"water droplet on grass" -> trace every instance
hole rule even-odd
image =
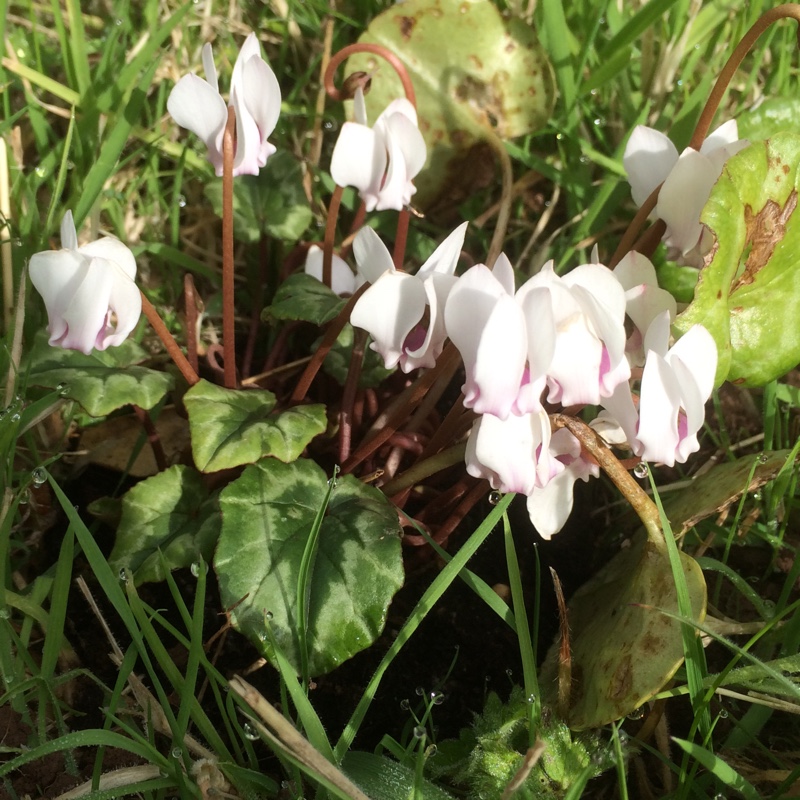
[[[40,486],[46,482],[47,478],[47,471],[42,467],[37,467],[32,471],[31,475],[31,479],[34,486]]]
[[[638,478],[642,479],[647,477],[649,472],[648,464],[641,462],[635,466],[633,470],[633,474]]]
[[[259,735],[255,728],[248,723],[244,723],[243,730],[245,737],[249,740],[253,741],[258,739]]]
[[[413,735],[415,739],[423,739],[426,735],[426,731],[424,727],[419,725],[414,727],[413,731]]]
[[[498,505],[502,499],[503,495],[497,491],[492,491],[489,495],[488,500],[491,505]]]

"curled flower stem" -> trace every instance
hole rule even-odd
[[[789,3],[781,5],[764,13],[745,34],[724,66],[714,86],[707,102],[701,114],[689,145],[695,150],[699,150],[708,132],[716,112],[732,78],[744,58],[767,28],[781,19],[792,18],[800,23],[800,4]],[[800,47],[800,29],[798,35],[798,42]]]
[[[222,238],[223,278],[222,282],[223,306],[224,386],[230,389],[236,388],[235,327],[234,282],[233,202],[233,172],[235,127],[236,121],[234,109],[232,105],[228,109],[228,117],[223,136],[222,219]]]
[[[628,501],[645,526],[649,540],[660,546],[664,544],[664,536],[661,526],[659,511],[655,504],[596,433],[580,419],[562,414],[554,414],[549,417],[554,428],[566,428],[578,440],[582,447],[602,468]]]
[[[336,228],[343,190],[343,188],[337,185],[334,190],[330,203],[326,223],[326,227],[323,248],[323,258],[322,281],[328,288],[332,288],[332,266],[333,252]]]
[[[186,358],[172,335],[167,328],[157,311],[144,294],[140,292],[142,301],[142,310],[151,326],[162,341],[168,353],[190,386],[196,384],[199,380],[197,373]]]
[[[329,96],[336,101],[351,99],[349,95],[336,88],[334,81],[334,75],[340,64],[352,55],[360,53],[371,53],[379,56],[386,60],[394,69],[402,83],[407,99],[416,109],[416,97],[412,82],[405,66],[398,56],[383,46],[371,43],[356,43],[345,47],[332,56],[325,72],[324,81],[325,88]]]
[[[360,297],[368,288],[369,284],[365,284],[351,296],[337,317],[331,321],[317,350],[313,355],[302,375],[291,397],[291,402],[296,404],[303,401],[313,380],[320,368],[325,358],[350,317],[353,308]]]

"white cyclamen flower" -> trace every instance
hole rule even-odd
[[[718,356],[716,344],[712,336],[703,326],[695,325],[669,348],[670,324],[668,312],[664,312],[653,321],[645,337],[646,360],[642,376],[637,410],[628,385],[619,385],[613,396],[604,400],[603,405],[620,424],[634,453],[642,459],[672,466],[686,461],[689,455],[699,449],[697,434],[704,421],[705,405],[713,388]]]
[[[31,281],[44,300],[48,314],[51,345],[82,351],[88,355],[94,349],[103,350],[110,346],[120,345],[137,324],[141,313],[141,295],[135,283],[136,265],[132,251],[116,238],[107,237],[79,247],[72,212],[67,211],[61,225],[61,250],[37,253],[31,257],[29,267]]]
[[[626,145],[623,161],[631,187],[634,201],[640,206],[657,186],[663,183],[654,214],[666,223],[665,243],[676,259],[695,266],[701,266],[703,257],[711,245],[710,236],[700,221],[700,215],[727,159],[748,145],[749,141],[739,139],[736,120],[730,120],[719,127],[705,139],[699,151],[687,147],[679,156],[675,146],[664,134],[646,126],[636,126]]]
[[[234,66],[230,89],[230,106],[234,107],[236,118],[236,139],[233,175],[256,175],[276,149],[266,140],[274,129],[280,113],[281,96],[279,84],[273,71],[261,57],[261,48],[255,33],[251,33],[244,42]],[[214,165],[218,177],[223,173],[223,137],[228,115],[228,105],[219,93],[218,80],[210,44],[204,44],[202,55],[206,81],[193,74],[182,77],[172,90],[167,102],[168,111],[178,124],[196,134],[207,144],[209,161]]]
[[[366,330],[374,339],[371,348],[382,355],[387,369],[399,365],[405,373],[420,367],[433,367],[443,348],[446,337],[443,316],[445,301],[457,279],[454,274],[463,244],[467,223],[463,223],[448,236],[414,275],[397,271],[389,252],[374,230],[368,227],[362,228],[354,239],[353,245],[359,276],[372,284],[358,300],[351,314],[351,324]]]
[[[426,146],[418,127],[416,110],[408,100],[403,98],[392,101],[378,118],[371,129],[368,125],[363,91],[359,86],[354,95],[354,122],[346,122],[342,127],[333,152],[331,164],[331,175],[338,186],[352,186],[357,189],[368,211],[391,209],[400,211],[408,204],[416,190],[412,182],[424,165],[426,158]]]
[[[333,253],[331,268],[331,288],[334,293],[340,296],[353,294],[363,281],[359,281],[345,260]],[[324,254],[322,249],[317,245],[311,245],[308,251],[304,268],[305,273],[322,282],[323,278],[323,262]]]

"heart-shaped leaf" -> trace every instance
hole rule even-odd
[[[700,273],[693,302],[676,320],[676,330],[683,334],[694,324],[703,324],[714,336],[719,352],[716,384],[726,379],[748,385],[762,385],[784,374],[800,361],[800,327],[793,322],[800,317],[800,272],[797,268],[797,254],[800,250],[800,215],[796,214],[800,176],[800,134],[781,133],[764,142],[754,143],[729,159],[700,217],[715,237],[711,261]]]
[[[220,517],[216,494],[209,494],[199,473],[187,466],[176,465],[157,475],[140,482],[126,493],[122,500],[122,516],[109,562],[114,570],[125,569],[132,573],[137,584],[165,579],[164,564],[170,570],[189,566],[201,559],[210,562],[220,529]]]
[[[620,552],[595,576],[572,596],[568,608],[572,668],[572,681],[567,720],[571,728],[577,730],[599,727],[626,716],[659,691],[678,669],[684,658],[681,622],[660,612],[678,613],[677,595],[665,545],[642,538],[637,544]],[[695,621],[703,621],[706,609],[706,584],[698,563],[681,551],[681,558]],[[551,649],[542,667],[540,683],[544,690],[554,693],[557,685],[559,645],[558,641]]]
[[[304,273],[297,273],[288,277],[280,286],[274,296],[272,304],[262,311],[262,319],[302,321],[322,325],[336,317],[347,302],[339,297],[327,286],[315,278]]]
[[[300,674],[301,662],[301,638],[298,632],[298,584],[306,550],[318,512],[323,505],[329,488],[325,474],[315,463],[303,459],[287,464],[269,458],[250,466],[221,493],[222,531],[214,560],[223,606],[233,608],[230,620],[268,656],[270,649],[264,613],[271,615],[270,625],[277,644]],[[350,475],[338,479],[319,531],[318,547],[310,569],[307,588],[307,628],[308,668],[311,675],[326,673],[373,642],[384,627],[389,602],[403,581],[399,523],[396,510],[377,489],[364,485]]]
[[[359,42],[380,44],[399,56],[409,72],[416,92],[420,128],[428,146],[428,167],[415,181],[418,191],[413,201],[425,204],[445,182],[455,157],[464,155],[492,129],[500,138],[511,138],[536,131],[545,124],[554,106],[555,86],[552,68],[531,26],[515,19],[504,19],[495,4],[479,0],[408,0],[390,7],[373,20]],[[393,99],[404,96],[402,84],[387,63],[372,54],[358,54],[347,61],[347,74],[361,70],[376,74],[366,100],[371,123]]]
[[[89,355],[48,345],[46,334],[37,336],[30,358],[29,384],[54,388],[60,387],[62,396],[75,400],[92,416],[100,417],[126,405],[134,404],[146,409],[153,408],[173,387],[175,380],[167,373],[138,366],[149,358],[148,354],[132,340],[127,340],[119,346],[103,351],[95,350]]]
[[[298,406],[276,414],[272,413],[276,402],[275,394],[262,390],[234,390],[221,387],[201,379],[183,397],[189,417],[193,455],[196,466],[203,472],[212,472],[254,462],[269,455],[284,461],[292,461],[298,457],[312,439],[327,428],[327,419],[324,405],[318,404]]]

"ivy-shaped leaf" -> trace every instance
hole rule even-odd
[[[133,574],[136,584],[163,580],[165,576],[163,563],[171,570],[189,566],[200,559],[210,562],[219,535],[221,522],[216,493],[209,494],[199,473],[187,466],[176,465],[157,475],[140,482],[126,493],[122,499],[122,515],[109,563],[116,570],[125,569]]]
[[[320,404],[298,406],[279,413],[272,413],[276,403],[275,395],[265,390],[231,390],[201,380],[184,395],[184,401],[189,417],[193,455],[196,466],[203,472],[212,472],[254,462],[268,455],[287,462],[295,460],[314,437],[325,431],[327,424],[325,406]]]
[[[309,322],[320,326],[335,318],[347,302],[338,296],[327,286],[315,278],[304,273],[297,273],[288,277],[280,286],[274,296],[272,304],[262,311],[262,319],[302,321]]]
[[[173,376],[139,365],[150,357],[139,345],[129,339],[119,346],[102,351],[94,350],[90,355],[49,345],[45,333],[38,335],[30,356],[29,384],[61,389],[62,396],[75,400],[93,417],[102,417],[125,405],[134,404],[148,410],[157,404],[174,386]]]
[[[257,176],[247,175],[238,177],[234,182],[233,213],[235,235],[238,240],[253,243],[258,242],[263,235],[292,242],[299,240],[312,221],[312,212],[302,184],[302,168],[299,162],[287,152],[278,152],[270,157],[266,166]],[[222,217],[222,181],[210,181],[206,187],[206,194],[218,216]]]
[[[715,237],[711,261],[700,273],[693,302],[676,320],[675,329],[682,334],[695,324],[703,324],[714,336],[719,352],[716,384],[726,379],[748,385],[762,385],[784,374],[800,361],[800,327],[795,323],[800,317],[800,273],[797,256],[800,251],[800,214],[796,213],[800,180],[800,134],[781,133],[764,142],[754,143],[729,159],[700,217]]]
[[[326,475],[315,463],[303,459],[287,464],[269,458],[247,467],[241,476],[222,491],[220,501],[224,522],[214,561],[223,607],[234,607],[230,615],[234,625],[268,656],[270,647],[265,627],[265,612],[271,615],[270,625],[277,644],[300,674],[301,657],[297,607],[297,591],[301,565],[318,511],[323,505],[329,487]],[[348,475],[338,479],[322,523],[308,584],[307,648],[310,675],[328,672],[376,640],[384,626],[389,602],[403,581],[400,529],[396,510],[379,491]]]

